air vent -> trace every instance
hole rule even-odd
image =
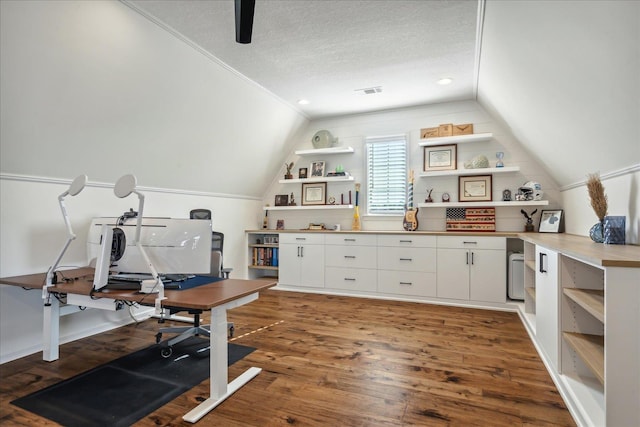
[[[382,87],[380,86],[376,86],[378,87],[373,87],[357,89],[354,91],[364,94],[372,94],[381,93],[382,91]]]

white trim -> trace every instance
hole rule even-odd
[[[629,174],[640,171],[640,163],[633,165],[627,167],[616,170],[600,175],[601,180],[605,180]],[[585,178],[584,180],[570,184],[560,187],[559,191],[562,192],[582,186],[585,186],[587,181]]]
[[[262,198],[258,197],[221,193],[214,193],[190,190],[173,189],[153,187],[136,186],[140,190],[150,192],[196,196],[236,199],[255,200],[262,200]],[[73,181],[70,179],[48,177],[42,177],[27,175],[0,173],[0,180],[15,181],[30,182],[46,184],[59,184],[68,185]],[[86,187],[107,188],[113,188],[115,184],[100,182],[87,182]]]
[[[477,99],[480,74],[480,67],[483,31],[485,10],[485,0],[479,0],[478,3],[477,24],[476,31],[476,39],[475,50],[473,86],[473,91],[474,99],[478,100]]]
[[[192,48],[213,62],[214,62],[241,79],[263,91],[281,103],[307,119],[310,120],[310,116],[290,103],[286,101],[256,82],[250,79],[215,56],[179,32],[131,2],[127,0],[118,0],[123,4],[166,31]]]

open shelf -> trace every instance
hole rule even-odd
[[[563,292],[566,296],[588,312],[590,314],[600,321],[604,323],[604,291],[602,290],[581,289],[573,288],[564,288]]]
[[[494,173],[509,173],[521,171],[519,166],[511,166],[509,167],[481,168],[473,169],[457,169],[453,170],[433,171],[425,171],[420,173],[418,177],[454,176],[475,175],[482,175]]]
[[[262,210],[268,210],[272,211],[279,210],[283,211],[290,210],[325,210],[348,209],[353,209],[353,205],[310,205],[305,206],[265,206]]]
[[[479,134],[472,134],[443,137],[428,138],[420,142],[418,146],[429,146],[445,144],[461,143],[474,142],[487,141],[493,138],[493,133],[481,133]]]
[[[594,374],[599,381],[604,385],[604,336],[596,335],[583,334],[571,332],[563,332],[562,334],[567,343],[573,348],[587,366]]]
[[[533,260],[525,260],[525,266],[530,269],[535,271],[535,261]]]
[[[324,182],[345,182],[354,181],[354,176],[338,176],[336,177],[316,177],[297,179],[283,179],[279,180],[279,183],[284,184],[309,183]]]
[[[536,292],[535,287],[524,287],[526,293],[535,301],[536,296]]]
[[[547,200],[542,200],[540,201],[500,201],[468,202],[444,202],[422,203],[418,203],[416,207],[423,208],[464,207],[504,207],[527,206],[543,206],[548,205],[549,201]]]
[[[249,270],[250,269],[263,270],[271,270],[276,271],[278,270],[278,266],[270,266],[252,265],[248,265]]]
[[[303,150],[299,150],[295,151],[295,154],[301,156],[317,155],[330,154],[345,154],[354,153],[354,149],[351,147],[328,147],[330,148],[311,149]]]

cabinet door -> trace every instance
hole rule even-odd
[[[559,277],[557,252],[549,250],[538,245],[536,248],[536,338],[554,369],[558,370],[559,350],[559,301],[558,278]]]
[[[462,249],[437,249],[437,297],[444,298],[467,300],[469,299],[469,262],[470,256],[469,251]]]
[[[300,278],[300,262],[299,251],[300,245],[294,244],[280,244],[279,249],[279,271],[278,280],[280,284],[295,286],[299,284]]]
[[[493,302],[505,303],[506,299],[506,263],[505,252],[502,250],[471,250],[470,255],[470,300],[474,301]]]
[[[300,271],[299,286],[314,287],[324,287],[324,271],[325,267],[324,258],[324,245],[300,245],[300,265],[299,263]]]

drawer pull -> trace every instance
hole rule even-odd
[[[412,261],[412,258],[401,258],[398,260],[403,261]]]
[[[345,281],[356,281],[356,279],[354,278],[344,278]]]
[[[345,238],[344,241],[347,242],[354,242],[357,240],[353,238]]]
[[[412,243],[412,240],[401,240],[398,242],[403,243]]]
[[[299,240],[303,241],[307,239],[303,237],[297,237],[294,239]]]
[[[407,285],[411,286],[412,284],[412,282],[399,282],[400,285]]]
[[[354,259],[357,257],[353,256],[345,255],[344,258],[350,259]]]
[[[477,241],[463,241],[463,244],[477,244]]]

